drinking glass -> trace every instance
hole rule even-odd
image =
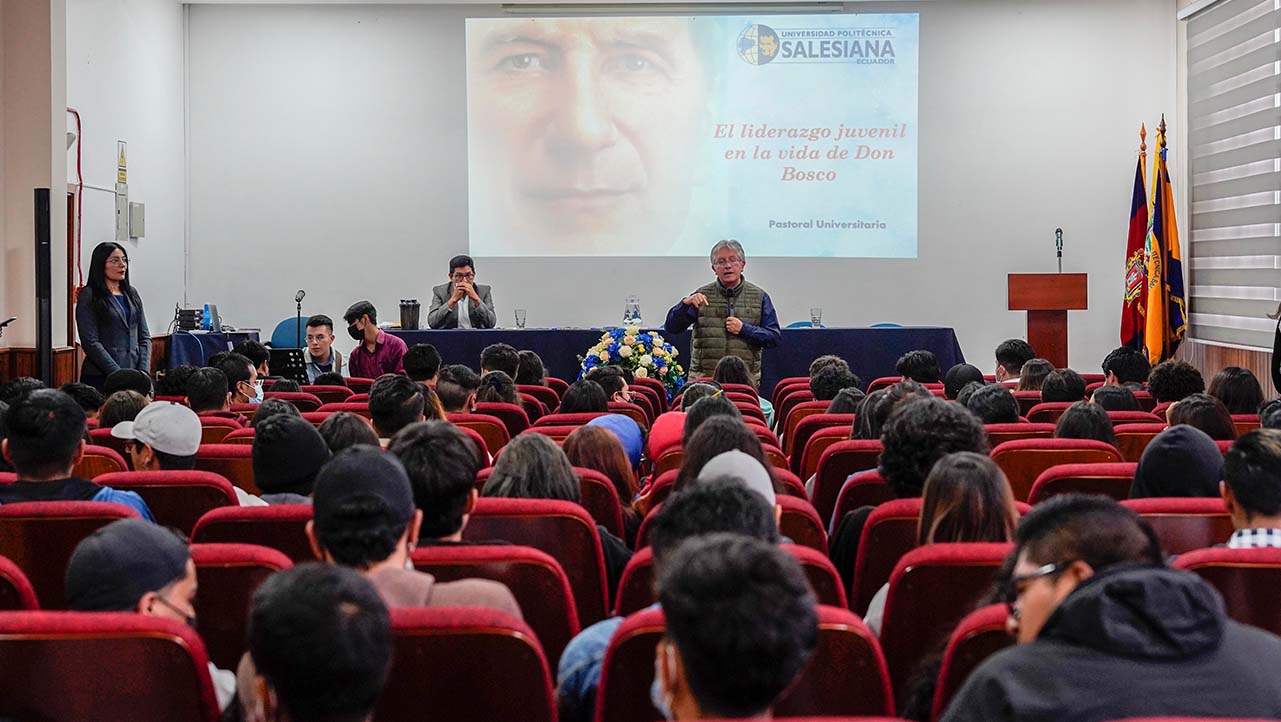
[[[822,328],[822,307],[813,307],[810,309],[811,327],[814,328]]]
[[[519,308],[515,310],[515,321],[517,329],[524,329],[526,326],[526,318],[527,316],[526,309]]]

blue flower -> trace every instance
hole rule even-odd
[[[615,341],[608,346],[608,352],[612,358],[618,356],[620,346],[619,342]]]

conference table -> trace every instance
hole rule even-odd
[[[767,396],[779,379],[791,376],[807,376],[810,362],[822,354],[836,354],[848,361],[865,385],[875,378],[895,375],[896,360],[906,352],[919,349],[933,351],[943,371],[965,360],[953,329],[949,327],[871,327],[867,328],[784,328],[779,348],[764,350],[761,391]],[[461,363],[477,369],[482,348],[495,343],[506,343],[518,349],[534,351],[542,358],[547,374],[573,382],[580,373],[580,357],[601,338],[603,328],[528,328],[516,329],[387,330],[409,344],[432,344],[440,352],[445,364]],[[687,368],[691,333],[668,334],[660,329],[659,333],[680,351],[677,361]]]
[[[170,336],[167,367],[171,369],[183,364],[203,366],[207,363],[208,358],[219,352],[229,351],[235,346],[247,340],[259,341],[259,329],[246,329],[241,331],[217,332],[177,330]]]

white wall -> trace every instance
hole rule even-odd
[[[495,9],[454,6],[283,6],[197,5],[190,8],[189,65],[191,301],[215,300],[229,322],[265,328],[293,313],[292,291],[307,288],[306,312],[339,315],[351,301],[368,296],[391,320],[401,297],[430,300],[430,286],[444,280],[447,258],[466,249],[466,166],[463,20]],[[1053,230],[1061,225],[1066,236],[1065,270],[1089,272],[1091,311],[1070,313],[1070,364],[1092,372],[1117,341],[1122,267],[1138,125],[1174,108],[1174,7],[1168,0],[967,1],[876,5],[877,12],[921,12],[919,247],[918,260],[750,258],[746,274],[771,292],[783,323],[806,319],[810,306],[822,306],[827,325],[863,325],[886,321],[954,326],[970,361],[992,367],[991,350],[1001,339],[1024,334],[1024,315],[1005,311],[1006,273],[1054,270]],[[711,275],[704,263],[689,259],[479,259],[480,282],[494,284],[500,323],[510,325],[513,307],[528,308],[530,325],[585,326],[617,322],[627,293],[639,293],[647,320],[660,321],[665,308]],[[1181,128],[1171,128],[1171,146],[1180,147]]]
[[[146,205],[146,237],[126,242],[131,261],[131,278],[142,294],[152,334],[164,332],[173,316],[173,304],[183,300],[185,199],[184,120],[184,30],[182,5],[172,0],[67,0],[67,104],[78,109],[83,121],[82,157],[84,183],[105,188],[115,188],[117,139],[128,142],[128,179],[130,200]],[[82,224],[82,271],[87,279],[89,258],[96,243],[114,239],[114,194],[98,190],[85,189]],[[66,180],[75,182],[74,146],[66,161]]]

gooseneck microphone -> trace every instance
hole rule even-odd
[[[1062,273],[1063,241],[1063,233],[1062,228],[1056,228],[1055,233],[1057,257],[1058,261],[1058,272]]]

